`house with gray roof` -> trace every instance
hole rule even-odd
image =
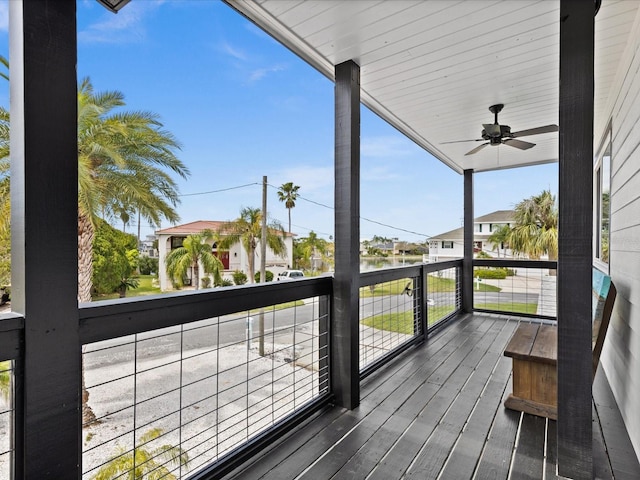
[[[499,210],[479,217],[474,219],[474,253],[484,251],[493,256],[512,256],[511,250],[504,244],[497,246],[491,244],[488,240],[492,233],[497,229],[505,225],[512,226],[514,222],[514,210]],[[463,241],[464,237],[463,226],[434,236],[429,239],[429,262],[444,261],[463,257]]]

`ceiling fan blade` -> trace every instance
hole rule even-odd
[[[512,135],[513,138],[525,136],[534,135],[553,132],[557,132],[559,128],[558,125],[553,124],[540,127],[524,130],[517,132],[513,132]]]
[[[484,141],[484,139],[471,139],[467,140],[452,141],[444,142],[439,143],[442,144],[452,144],[456,143],[473,142]]]
[[[489,142],[487,142],[476,147],[470,151],[465,154],[465,156],[472,155],[478,152],[484,148],[485,146],[489,145]]]
[[[503,143],[521,150],[526,150],[531,148],[535,146],[536,144],[524,141],[513,139],[504,139]]]
[[[487,135],[491,136],[492,137],[499,137],[501,134],[501,128],[499,124],[483,124],[483,127]]]

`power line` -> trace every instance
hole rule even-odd
[[[372,223],[396,230],[401,231],[419,236],[430,237],[430,235],[409,230],[403,228],[390,225],[360,216],[360,220],[364,220]],[[298,193],[297,197],[310,203],[318,205],[328,209],[335,210],[335,208],[325,204],[306,198]],[[269,184],[267,185],[273,188],[279,189],[280,188],[273,185]]]
[[[180,197],[195,196],[211,194],[224,192],[236,189],[244,188],[250,186],[256,185],[260,185],[259,183],[256,182],[252,183],[222,189],[210,191],[202,192],[191,193],[178,195]]]
[[[257,182],[250,183],[211,191],[189,193],[178,195],[181,197],[206,195],[210,194],[226,192],[227,191],[249,187],[250,186],[259,185],[261,184]],[[431,235],[391,225],[364,217],[360,216],[360,220],[362,220],[391,229],[415,235],[426,237],[431,237]],[[297,193],[297,198],[318,206],[332,210],[336,209],[331,206],[305,197]],[[279,190],[279,187],[271,184],[266,184],[270,187]],[[315,230],[296,225],[296,227],[305,229],[311,231],[315,231]],[[325,235],[331,235],[323,232],[316,232]]]

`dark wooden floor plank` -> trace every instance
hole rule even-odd
[[[609,458],[607,454],[601,429],[594,401],[592,414],[593,418],[593,456],[594,478],[598,480],[608,480],[614,477]]]
[[[490,380],[464,430],[453,450],[442,473],[442,478],[471,478],[476,467],[485,443],[487,436],[495,417],[497,409],[502,408],[502,398],[504,391],[504,387],[511,372],[511,361],[505,357],[500,357]]]
[[[547,420],[547,437],[545,459],[545,480],[558,480],[557,469],[557,422],[553,420]]]
[[[543,461],[544,455],[545,429],[546,419],[528,414],[523,414],[520,430],[512,467],[512,478],[522,480],[539,480],[543,477],[544,463]]]
[[[304,443],[293,439],[286,449],[292,453],[296,452],[295,456],[290,455],[280,455],[279,463],[270,458],[264,462],[260,474],[255,466],[250,473],[247,469],[246,478],[262,478],[266,480],[271,479],[292,478],[302,473],[308,466],[313,464],[323,453],[341,440],[343,435],[355,427],[390,395],[394,393],[416,370],[415,364],[416,360],[423,365],[440,364],[455,350],[456,346],[470,340],[469,336],[478,328],[483,327],[481,320],[471,318],[444,335],[442,339],[435,339],[424,346],[416,357],[421,359],[412,358],[408,361],[401,359],[393,364],[398,364],[398,368],[391,374],[385,371],[385,381],[380,381],[364,398],[359,407],[351,412],[347,412],[330,424],[326,426],[326,430],[319,431]]]
[[[511,379],[509,378],[504,390],[500,405],[497,409],[489,435],[479,460],[475,475],[475,480],[502,480],[507,479],[511,462],[517,432],[520,420],[521,414],[515,411],[507,409],[503,406],[503,402],[511,392]]]
[[[510,470],[512,479],[556,480],[556,422],[505,409],[502,402],[511,391],[511,359],[503,357],[503,350],[519,322],[501,316],[474,314],[443,329],[422,345],[409,350],[362,381],[362,403],[352,411],[337,408],[329,409],[289,433],[257,457],[223,478],[242,480],[275,480],[301,478],[309,480],[389,480],[419,478],[494,480],[507,479]],[[640,469],[606,379],[596,377],[594,387],[594,478],[612,479],[612,469],[616,479],[640,479]],[[606,454],[611,454],[611,465]],[[520,434],[518,427],[522,416]]]
[[[490,329],[484,339],[486,342],[483,346],[480,342],[474,350],[477,355],[483,355],[479,362],[470,354],[461,364],[471,361],[476,367],[469,380],[452,404],[450,409],[438,425],[407,473],[407,478],[435,479],[444,465],[479,399],[481,394],[487,385],[496,365],[501,358],[492,353],[488,353],[489,347],[495,342],[504,326],[498,324]],[[508,377],[509,369],[504,367],[504,383]],[[508,361],[503,364],[508,367]],[[465,478],[463,477],[449,477],[453,478]],[[473,472],[473,467],[469,470]],[[500,341],[504,344],[504,340]]]
[[[609,457],[615,480],[640,479],[640,467],[638,459],[632,446],[623,420],[603,369],[600,367],[595,377],[593,385],[595,405],[606,448],[609,453]]]
[[[460,337],[453,338],[448,345],[440,350],[431,360],[420,368],[416,376],[421,382],[406,382],[390,396],[392,400],[380,406],[379,411],[369,417],[350,433],[339,446],[335,448],[335,453],[322,459],[306,472],[303,478],[313,479],[333,477],[360,449],[363,445],[367,443],[378,429],[393,415],[392,408],[394,404],[398,407],[403,404],[412,393],[427,379],[427,382],[437,387],[443,371],[449,371],[451,362],[450,358],[444,358],[443,354],[449,352],[448,357],[460,351],[472,350],[482,343],[474,341],[475,336],[487,336],[486,331],[482,332],[483,328],[479,328],[480,333],[474,332],[465,340],[460,343]],[[366,457],[366,464],[362,464],[362,457],[358,458],[353,461],[361,464],[361,470],[371,470],[377,464],[373,457]],[[435,377],[439,380],[435,384],[430,380]],[[501,329],[503,325],[497,324],[496,329]],[[490,319],[487,323],[493,325],[494,321]],[[435,388],[432,395],[436,392]],[[387,447],[391,447],[390,443]]]

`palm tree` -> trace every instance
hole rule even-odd
[[[298,197],[298,191],[301,186],[294,185],[293,182],[287,182],[279,187],[278,191],[278,195],[279,201],[284,202],[286,207],[288,211],[288,232],[291,233],[291,209],[295,207],[295,202]]]
[[[171,473],[169,466],[178,466],[187,467],[189,460],[188,453],[182,448],[167,444],[154,448],[150,448],[150,444],[162,436],[163,432],[158,428],[153,428],[142,435],[137,446],[132,451],[125,447],[119,447],[114,457],[100,468],[94,476],[92,480],[109,480],[117,478],[124,478],[132,480],[145,480],[158,479],[175,480],[176,476]]]
[[[533,196],[518,203],[515,208],[515,224],[508,238],[508,243],[514,252],[526,254],[529,258],[536,259],[544,254],[548,254],[549,260],[557,260],[558,244],[558,212],[555,202],[555,197],[546,189],[541,194]]]
[[[500,251],[501,245],[508,243],[508,240],[511,233],[511,229],[509,225],[505,224],[493,230],[492,234],[488,238],[488,242],[493,245],[493,250],[497,249],[498,253],[498,257],[500,257]],[[504,255],[506,258],[506,245]]]
[[[145,219],[158,226],[163,218],[175,223],[179,218],[174,209],[178,202],[177,186],[169,172],[176,173],[185,179],[190,172],[174,153],[180,146],[172,134],[163,130],[157,115],[145,111],[127,112],[114,112],[117,108],[125,106],[124,95],[117,91],[95,93],[89,79],[85,77],[78,89],[78,302],[91,302],[93,265],[92,248],[95,230],[95,223],[99,213],[113,214],[115,207],[135,204]],[[89,393],[84,384],[84,367],[83,363],[82,383],[83,424],[87,425],[96,421],[95,415],[88,404]]]
[[[314,254],[320,254],[322,260],[324,259],[327,248],[327,242],[323,239],[318,237],[314,231],[310,231],[309,236],[305,238],[301,239],[300,243],[302,248],[303,257],[306,263],[307,260],[312,270],[315,270],[314,258]]]
[[[199,290],[200,278],[199,271],[202,264],[205,273],[212,273],[214,276],[214,283],[218,285],[222,282],[221,272],[224,268],[222,262],[213,254],[211,245],[205,242],[214,238],[214,233],[209,230],[205,230],[201,233],[188,235],[183,241],[183,245],[169,252],[165,258],[167,274],[180,286],[190,267],[193,272],[193,277],[195,284],[195,289]]]
[[[248,255],[248,278],[250,282],[254,282],[255,268],[255,255],[256,249],[261,238],[262,226],[262,214],[261,209],[246,207],[241,210],[239,218],[234,221],[224,223],[217,232],[221,239],[218,245],[223,248],[228,249],[234,244],[240,242]],[[269,224],[267,231],[267,245],[276,255],[284,255],[286,252],[286,248],[283,238],[285,234],[282,226],[278,222],[273,222]]]
[[[78,229],[78,300],[82,302],[91,301],[92,249],[95,220],[100,212],[105,211],[113,215],[121,209],[135,205],[143,217],[152,224],[159,225],[162,219],[175,223],[179,218],[174,208],[178,202],[177,186],[170,173],[176,173],[185,179],[190,172],[174,153],[180,146],[172,134],[163,130],[157,115],[145,111],[127,112],[113,112],[116,108],[125,106],[123,94],[117,91],[95,93],[89,79],[83,79],[78,90],[78,178],[79,200]]]

